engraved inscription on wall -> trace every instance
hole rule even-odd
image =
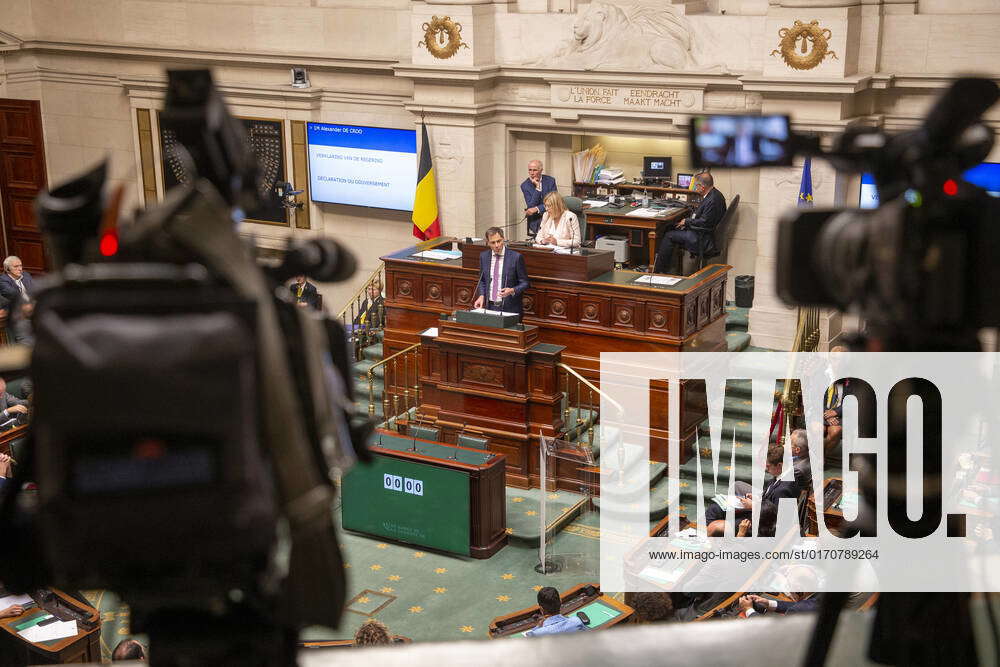
[[[703,91],[677,88],[658,88],[627,86],[604,86],[553,84],[551,88],[552,104],[556,106],[603,108],[674,112],[689,112],[701,110],[703,102]]]

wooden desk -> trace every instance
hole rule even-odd
[[[308,649],[321,648],[355,648],[354,639],[341,639],[339,640],[323,640],[299,642],[299,647]],[[392,635],[390,645],[397,644],[408,644],[412,643],[412,639],[408,637],[399,635]]]
[[[100,616],[98,610],[80,601],[57,589],[51,589],[54,598],[47,601],[39,599],[37,595],[32,596],[38,606],[27,610],[19,616],[0,620],[0,627],[6,633],[5,641],[14,641],[23,648],[29,659],[24,664],[56,664],[86,662],[101,662],[100,641]],[[81,614],[88,623],[94,623],[89,630],[78,622],[78,631],[76,635],[57,640],[35,643],[29,642],[19,635],[16,626],[45,613],[51,613],[61,620],[71,620],[72,616],[65,612],[69,609]]]
[[[666,195],[677,197],[685,197],[691,204],[697,204],[701,199],[701,195],[694,191],[687,188],[656,186],[650,186],[624,182],[616,185],[604,185],[593,183],[574,182],[574,196],[585,198],[595,194],[598,188],[615,191],[622,194],[633,194],[637,191],[645,191],[651,194]]]
[[[567,280],[586,282],[613,270],[614,266],[614,253],[607,250],[597,250],[590,248],[574,248],[572,253],[557,253],[549,248],[536,248],[529,244],[511,243],[510,247],[524,256],[526,269],[529,275]],[[462,252],[462,267],[479,271],[480,254],[488,248],[482,241],[475,243],[459,243],[459,248]]]
[[[826,480],[823,487],[824,507],[824,516],[825,524],[831,532],[838,534],[845,522],[842,509],[835,506],[841,501],[843,493],[843,478],[833,477]],[[818,535],[818,518],[815,498],[810,496],[807,503],[807,530],[810,535]]]
[[[590,629],[606,629],[624,623],[628,623],[634,620],[634,609],[606,595],[602,594],[597,583],[583,583],[561,594],[561,614],[568,616],[592,604],[596,603],[618,613],[600,625],[594,624],[594,615],[588,614],[592,619]],[[536,605],[500,617],[494,618],[489,625],[488,634],[491,639],[516,635],[535,628],[542,615],[540,607]]]
[[[11,444],[13,441],[25,436],[28,428],[28,424],[24,424],[0,433],[0,453],[8,455],[12,455]]]
[[[529,266],[530,288],[524,293],[524,324],[537,326],[539,342],[562,347],[561,361],[599,386],[600,352],[726,351],[724,301],[728,265],[711,265],[671,286],[646,286],[633,283],[644,274],[628,271],[611,271],[585,282],[534,274]],[[439,325],[441,315],[472,307],[479,270],[463,266],[462,259],[435,261],[412,257],[418,248],[410,247],[383,257],[386,278],[384,356],[388,356],[421,341],[421,332]],[[654,383],[651,401],[651,459],[667,461],[666,392]],[[697,415],[683,413],[680,435],[686,449],[696,440]],[[516,436],[492,425],[480,432],[492,440],[505,435]],[[437,246],[450,247],[454,239],[442,238],[418,247],[422,250]],[[387,392],[402,395],[404,387],[388,382]],[[527,470],[532,485],[537,484],[538,470]],[[531,436],[537,452],[537,432]]]
[[[598,229],[604,233],[613,233],[618,230],[626,233],[630,247],[644,247],[648,240],[648,265],[651,272],[654,265],[658,242],[658,229],[666,227],[672,228],[675,223],[689,214],[689,210],[683,207],[664,209],[662,217],[646,218],[629,216],[628,213],[637,209],[632,207],[605,206],[598,208],[590,208],[586,210],[586,218],[587,240],[595,239]]]
[[[507,544],[505,481],[506,457],[502,454],[403,436],[380,428],[376,433],[376,442],[370,448],[375,460],[370,464],[358,463],[342,480],[342,524],[344,529],[415,545],[487,559]],[[404,488],[405,483],[420,481],[420,488]],[[399,478],[399,488],[393,488],[394,478]]]

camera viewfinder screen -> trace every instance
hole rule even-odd
[[[786,166],[791,164],[792,153],[789,149],[789,117],[783,115],[761,116],[724,116],[694,116],[691,126],[691,147],[692,159],[696,165],[710,167],[749,168],[763,166]]]

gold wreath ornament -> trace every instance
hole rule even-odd
[[[835,53],[828,49],[828,42],[832,35],[830,29],[820,28],[818,20],[813,20],[808,25],[796,19],[792,28],[781,28],[778,32],[780,39],[780,49],[773,50],[770,55],[780,54],[784,61],[789,67],[800,70],[807,70],[815,68],[828,56],[839,59]],[[800,52],[796,53],[797,47]]]
[[[424,31],[424,40],[418,43],[418,46],[425,46],[434,57],[441,59],[448,59],[455,55],[460,48],[469,48],[461,39],[462,25],[452,20],[450,16],[440,17],[435,15],[429,23],[423,23],[421,27]]]

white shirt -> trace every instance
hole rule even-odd
[[[494,302],[502,300],[498,293],[503,289],[502,284],[504,260],[504,256],[506,245],[504,245],[499,253],[500,261],[496,260],[497,254],[491,251],[489,260],[490,262],[490,272],[491,280],[489,290],[489,300]]]
[[[550,235],[556,238],[557,244],[562,247],[579,247],[581,242],[579,222],[577,217],[573,212],[566,210],[558,221],[553,221],[547,210],[543,215],[536,238],[540,240]]]

